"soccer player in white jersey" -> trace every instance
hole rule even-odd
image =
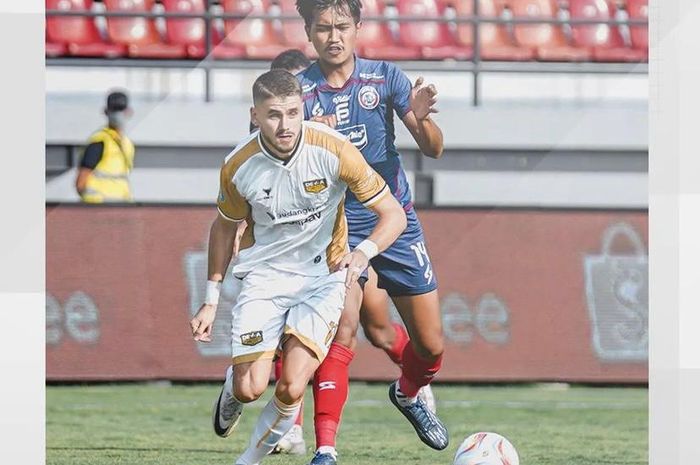
[[[235,465],[256,465],[267,455],[294,423],[305,388],[326,354],[335,334],[347,289],[355,283],[372,258],[391,245],[406,227],[406,215],[381,177],[367,164],[359,151],[341,135],[323,124],[304,121],[300,85],[294,76],[284,70],[272,70],[260,76],[253,85],[252,119],[260,129],[244,140],[227,156],[221,171],[218,205],[219,215],[210,230],[207,291],[205,301],[190,323],[194,340],[209,342],[217,308],[219,287],[231,259],[238,222],[248,222],[232,272],[243,284],[233,310],[232,333],[233,367],[228,368],[224,385],[214,407],[214,425],[218,436],[227,437],[237,424],[244,404],[258,399],[267,386],[274,356],[283,352],[285,363],[273,397],[260,414],[247,448],[236,461]],[[347,245],[347,228],[343,207],[346,187],[379,217],[376,226],[367,239],[350,252]]]

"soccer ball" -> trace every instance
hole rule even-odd
[[[488,432],[480,432],[467,437],[459,447],[454,458],[453,465],[519,465],[519,457],[513,445],[504,437],[496,433]]]

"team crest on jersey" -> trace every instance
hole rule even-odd
[[[248,346],[255,346],[263,341],[263,335],[262,331],[254,331],[247,333],[241,334],[240,338],[243,345]]]
[[[358,95],[358,99],[361,107],[367,110],[371,110],[377,107],[379,103],[379,94],[375,87],[371,86],[363,86],[359,91]]]
[[[327,180],[324,178],[320,179],[317,179],[303,182],[304,188],[306,192],[310,193],[317,194],[323,191],[328,187]]]

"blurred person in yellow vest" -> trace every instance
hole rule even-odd
[[[83,202],[90,203],[117,202],[133,202],[129,179],[129,175],[133,167],[135,150],[133,144],[125,134],[124,130],[127,120],[133,115],[128,103],[128,96],[123,92],[117,91],[109,93],[104,111],[108,121],[107,125],[93,134],[90,138],[82,156],[76,181],[76,189]]]

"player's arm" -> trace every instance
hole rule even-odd
[[[234,251],[234,243],[240,222],[230,220],[219,214],[212,223],[209,235],[208,260],[208,279],[206,285],[206,291],[205,300],[195,316],[190,322],[192,333],[195,341],[211,342],[211,334],[218,304],[220,289]]]
[[[93,170],[91,169],[81,167],[78,171],[78,175],[77,175],[75,184],[76,190],[79,195],[82,195],[86,188],[88,179]]]
[[[221,285],[233,254],[240,225],[250,212],[249,204],[238,192],[231,179],[230,173],[222,168],[221,177],[220,194],[217,203],[219,214],[210,227],[208,254],[208,280],[206,284],[206,293],[204,302],[190,324],[194,340],[205,342],[210,342],[213,325],[215,319]]]
[[[218,283],[222,283],[234,252],[234,247],[239,227],[245,220],[239,221],[233,221],[223,217],[220,213],[212,223],[209,236],[208,263],[208,280]],[[210,302],[215,305],[219,302]]]
[[[82,195],[86,188],[89,176],[95,168],[102,158],[104,146],[104,142],[95,142],[88,145],[85,150],[79,166],[75,184],[76,190],[80,196]]]
[[[422,153],[431,158],[437,159],[441,157],[443,150],[443,136],[442,132],[438,126],[430,116],[431,113],[437,113],[438,111],[435,107],[437,100],[437,90],[433,84],[423,86],[423,78],[419,77],[410,92],[410,108],[412,109],[403,116],[402,121],[418,145]]]
[[[392,194],[390,192],[382,196],[378,201],[369,207],[377,216],[378,220],[372,232],[366,240],[375,244],[377,249],[376,253],[365,254],[369,261],[369,255],[375,255],[385,250],[391,246],[406,228],[407,224],[406,214],[400,204]]]
[[[377,223],[371,234],[340,261],[339,268],[349,268],[345,283],[348,288],[353,284],[368,265],[370,259],[390,247],[405,229],[407,225],[407,221],[405,212],[390,190],[384,179],[369,166],[360,152],[350,143],[346,141],[343,147],[340,158],[340,178],[347,183],[348,187],[365,207],[371,209],[378,217]]]

